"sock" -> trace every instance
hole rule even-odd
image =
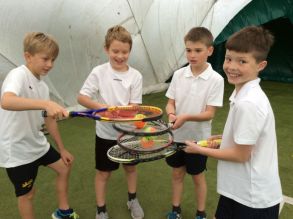
[[[59,212],[63,215],[69,215],[73,213],[73,209],[70,208],[66,210],[59,209]]]
[[[180,205],[178,206],[174,206],[173,204],[172,209],[173,210],[171,211],[176,212],[179,214],[181,213],[181,209]]]
[[[136,193],[129,193],[128,191],[128,201],[130,201],[136,198]]]
[[[197,216],[206,217],[206,215],[205,211],[201,211],[197,210],[196,215]]]
[[[104,206],[97,206],[97,210],[98,214],[102,212],[104,212],[105,214],[106,210],[106,205],[102,205]]]

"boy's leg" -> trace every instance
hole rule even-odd
[[[199,211],[203,211],[205,210],[205,206],[207,193],[207,187],[206,183],[205,174],[203,173],[199,173],[201,174],[194,175],[192,176],[195,186],[196,197],[197,203],[197,208]]]
[[[107,219],[108,217],[106,206],[106,195],[107,183],[111,175],[111,172],[118,169],[119,168],[119,164],[112,161],[107,157],[107,152],[109,148],[117,144],[117,140],[111,140],[100,138],[100,137],[96,135],[95,138],[95,167],[96,171],[95,180],[96,206],[97,205],[96,215],[96,219]]]
[[[70,172],[71,167],[70,166],[66,166],[62,159],[59,159],[59,160],[47,166],[54,170],[57,174],[56,183],[56,189],[59,208],[60,209],[65,210],[69,209],[68,196],[68,183]]]
[[[124,170],[126,175],[128,188],[128,192],[134,194],[132,193],[136,193],[137,189],[137,175],[136,166],[134,165],[123,165]]]
[[[192,175],[193,180],[195,187],[195,192],[197,203],[197,207],[196,218],[202,219],[206,218],[205,208],[206,206],[207,186],[204,172],[206,169],[207,156],[204,156],[196,154],[187,154],[187,152],[185,157],[186,161],[186,170],[188,174]]]
[[[34,187],[34,182],[36,178],[38,170],[38,165],[37,161],[31,163],[23,165],[17,167],[9,168],[6,169],[7,174],[10,180],[13,184],[15,189],[15,193],[17,198],[19,212],[22,219],[34,219],[33,205]]]
[[[186,169],[185,166],[181,166],[183,167],[173,168],[172,171],[172,205],[175,206],[180,206],[182,195],[184,184],[184,177],[186,173]]]
[[[173,218],[180,219],[181,217],[181,207],[180,207],[182,195],[184,184],[184,178],[186,173],[185,158],[185,152],[183,151],[178,151],[178,152],[171,156],[166,158],[166,161],[169,166],[172,167],[172,211],[168,213],[167,218]],[[181,143],[175,143],[179,146],[183,144]]]
[[[111,175],[111,172],[109,171],[103,171],[97,170],[95,178],[95,185],[96,199],[96,203],[98,207],[102,207],[105,206],[106,200],[105,202],[106,196],[106,189],[107,183]]]
[[[140,219],[144,218],[144,213],[142,208],[136,197],[137,185],[137,175],[136,166],[134,165],[123,165],[124,170],[126,175],[128,188],[128,199],[127,204],[128,208],[131,212],[131,215],[133,219]]]
[[[36,217],[34,217],[33,208],[33,204],[34,188],[32,188],[30,192],[24,195],[18,197],[18,208],[22,219],[32,219]]]

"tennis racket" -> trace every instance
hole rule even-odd
[[[173,142],[173,134],[170,130],[162,134],[155,135],[131,135],[123,133],[118,137],[117,141],[117,145],[124,149],[124,150],[136,153],[152,153],[160,151],[167,147],[169,147]],[[147,133],[150,134],[154,134],[152,133]]]
[[[156,136],[164,134],[170,131],[170,128],[171,126],[162,120],[154,120],[156,121],[152,121],[144,122],[143,126],[139,126],[139,128],[135,122],[123,123],[114,123],[113,126],[117,131],[125,134],[139,136]]]
[[[111,122],[128,122],[143,121],[141,122],[156,120],[161,118],[163,114],[163,113],[162,109],[152,106],[140,105],[136,106],[130,105],[128,106],[115,106],[104,108],[103,108],[96,110],[92,109],[81,111],[73,111],[69,112],[69,117],[83,117],[90,118],[95,120]],[[46,111],[42,111],[42,115],[43,117],[47,117],[47,113]]]
[[[110,148],[107,152],[107,154],[108,158],[114,162],[125,164],[131,164],[154,161],[165,158],[170,156],[174,154],[178,151],[183,149],[187,146],[183,145],[178,146],[175,144],[170,145],[172,146],[167,147],[162,150],[151,153],[140,153],[132,151],[129,151],[122,148],[118,145],[116,145]],[[205,147],[208,145],[208,141],[206,140],[196,142],[201,146]],[[213,140],[219,143],[221,143],[221,139],[217,139],[219,140]]]

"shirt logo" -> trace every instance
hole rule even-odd
[[[32,90],[33,89],[29,84],[29,88]]]

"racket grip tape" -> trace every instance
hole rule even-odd
[[[208,140],[202,140],[195,143],[197,143],[197,144],[203,147],[207,147],[208,145]],[[218,143],[219,144],[221,144],[221,140],[223,139],[216,139],[214,140],[211,141]]]

